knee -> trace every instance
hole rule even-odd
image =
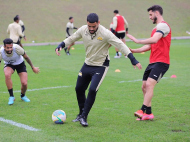
[[[21,85],[26,87],[27,85],[27,81],[23,81],[22,80]]]
[[[148,81],[147,80],[145,88],[147,89],[152,87],[152,84]]]
[[[5,73],[5,79],[10,79],[11,78],[11,74]]]
[[[89,88],[89,93],[94,94],[96,94],[97,90],[96,92],[96,88]]]

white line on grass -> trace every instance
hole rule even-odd
[[[11,120],[5,119],[2,117],[0,117],[0,121],[5,122],[12,125],[22,128],[32,131],[40,131],[40,129],[37,129],[24,124],[18,123]]]
[[[137,79],[137,80],[125,81],[119,81],[119,83],[132,82],[142,81],[142,79]],[[164,77],[161,79],[167,79],[169,77]]]
[[[70,87],[72,86],[57,86],[55,87],[49,87],[36,89],[29,89],[26,91],[34,91],[41,90],[54,89],[59,88]],[[15,90],[17,91],[12,91],[15,92],[20,92],[20,90]],[[0,92],[3,93],[8,93],[6,92]]]

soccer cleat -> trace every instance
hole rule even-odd
[[[87,127],[88,126],[87,119],[85,116],[81,116],[80,120],[79,118],[80,123],[83,127]]]
[[[152,114],[148,114],[144,113],[143,117],[141,119],[139,118],[135,119],[139,121],[140,120],[153,120],[154,119],[154,115]]]
[[[81,115],[77,115],[76,119],[72,120],[72,122],[78,122],[81,117]]]
[[[71,55],[68,50],[66,53],[68,56]]]
[[[118,58],[122,57],[117,55],[115,56],[114,57],[114,58]]]
[[[135,112],[134,115],[136,117],[140,118],[141,119],[142,118],[144,113],[143,112],[142,110],[139,110]]]
[[[9,97],[9,100],[8,105],[13,105],[14,101],[15,101],[15,97]]]
[[[125,58],[128,58],[126,55]]]
[[[25,96],[20,98],[22,99],[21,100],[25,102],[30,102],[30,100]]]

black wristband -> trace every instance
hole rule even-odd
[[[115,34],[115,30],[114,32],[113,28],[110,29],[113,34]]]
[[[113,28],[112,33],[115,34],[116,34],[116,32]]]
[[[126,28],[126,32],[128,32],[128,28]]]
[[[64,48],[65,47],[65,43],[63,42],[61,42],[55,50],[58,49],[59,52],[60,48]]]
[[[131,61],[132,65],[135,65],[139,63],[135,58],[131,52],[130,54],[129,52],[128,57]]]

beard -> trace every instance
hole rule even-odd
[[[156,24],[157,20],[157,17],[154,17],[153,21],[154,19],[153,24]]]
[[[7,54],[12,54],[12,51],[6,51]]]
[[[93,34],[97,31],[94,30],[89,30],[90,33]]]

